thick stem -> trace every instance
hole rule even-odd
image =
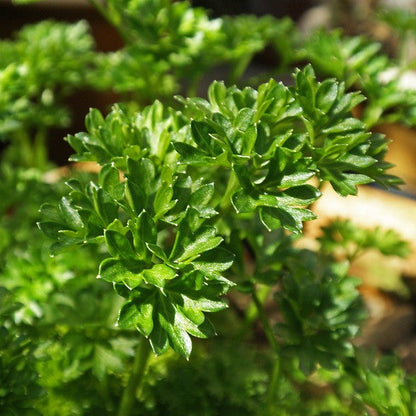
[[[148,344],[144,338],[142,338],[139,343],[136,352],[128,383],[123,393],[123,394],[118,412],[118,416],[129,416],[132,414],[132,410],[136,400],[136,393],[141,384],[148,360],[150,353],[150,349]]]

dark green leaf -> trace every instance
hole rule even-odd
[[[127,236],[115,231],[105,230],[104,235],[106,244],[109,252],[113,257],[133,260],[137,258],[136,254]]]

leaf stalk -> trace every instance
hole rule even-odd
[[[266,409],[268,414],[272,415],[272,405],[275,394],[279,386],[280,377],[281,373],[280,356],[280,347],[273,333],[273,331],[262,303],[255,289],[252,294],[253,301],[257,309],[259,318],[262,323],[265,334],[267,339],[275,354],[274,359],[274,365],[270,381],[266,398]]]
[[[130,416],[136,400],[136,393],[142,382],[145,371],[150,354],[150,348],[148,344],[144,338],[141,338],[139,343],[137,347],[136,353],[130,375],[127,385],[125,389],[121,400],[119,409],[117,415],[120,416]]]

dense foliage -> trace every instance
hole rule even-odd
[[[362,37],[346,38],[338,31],[330,33],[317,32],[304,40],[290,20],[244,16],[211,19],[205,10],[182,2],[135,0],[90,1],[120,33],[126,45],[117,52],[97,53],[85,21],[70,25],[48,21],[23,28],[14,39],[0,42],[0,133],[8,148],[2,153],[0,191],[0,297],[0,415],[48,414],[191,415],[324,415],[412,415],[416,412],[415,379],[407,376],[393,357],[357,348],[353,342],[367,313],[358,291],[360,279],[349,275],[349,263],[365,250],[376,249],[385,255],[406,256],[409,247],[393,231],[357,229],[352,222],[335,222],[324,228],[314,250],[302,246],[305,221],[315,220],[313,203],[319,199],[326,182],[341,196],[356,195],[359,186],[372,183],[385,188],[396,187],[401,181],[387,172],[391,166],[384,159],[388,143],[384,136],[369,129],[382,121],[399,119],[414,125],[414,92],[401,90],[397,80],[383,84],[381,73],[397,64],[379,52],[382,46]],[[86,131],[66,136],[74,152],[71,162],[94,163],[96,173],[75,169],[51,172],[46,152],[49,128],[68,124],[70,117],[63,98],[83,86],[117,92],[121,100],[106,115],[93,108],[86,117]],[[293,80],[288,86],[262,73],[248,79],[246,72],[256,53],[270,47],[281,61],[273,76],[290,71]],[[226,82],[212,81],[205,95],[204,87],[217,67],[226,67]],[[362,107],[361,119],[355,117],[357,107]]]

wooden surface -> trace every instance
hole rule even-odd
[[[394,194],[375,188],[367,186],[360,187],[357,196],[342,197],[335,193],[330,186],[325,186],[322,191],[323,195],[314,205],[312,209],[319,218],[306,224],[306,230],[308,234],[314,237],[319,235],[321,226],[336,218],[349,219],[359,226],[370,229],[380,226],[388,229],[392,229],[399,233],[411,246],[412,252],[408,259],[399,260],[400,266],[404,274],[416,276],[416,200]]]

